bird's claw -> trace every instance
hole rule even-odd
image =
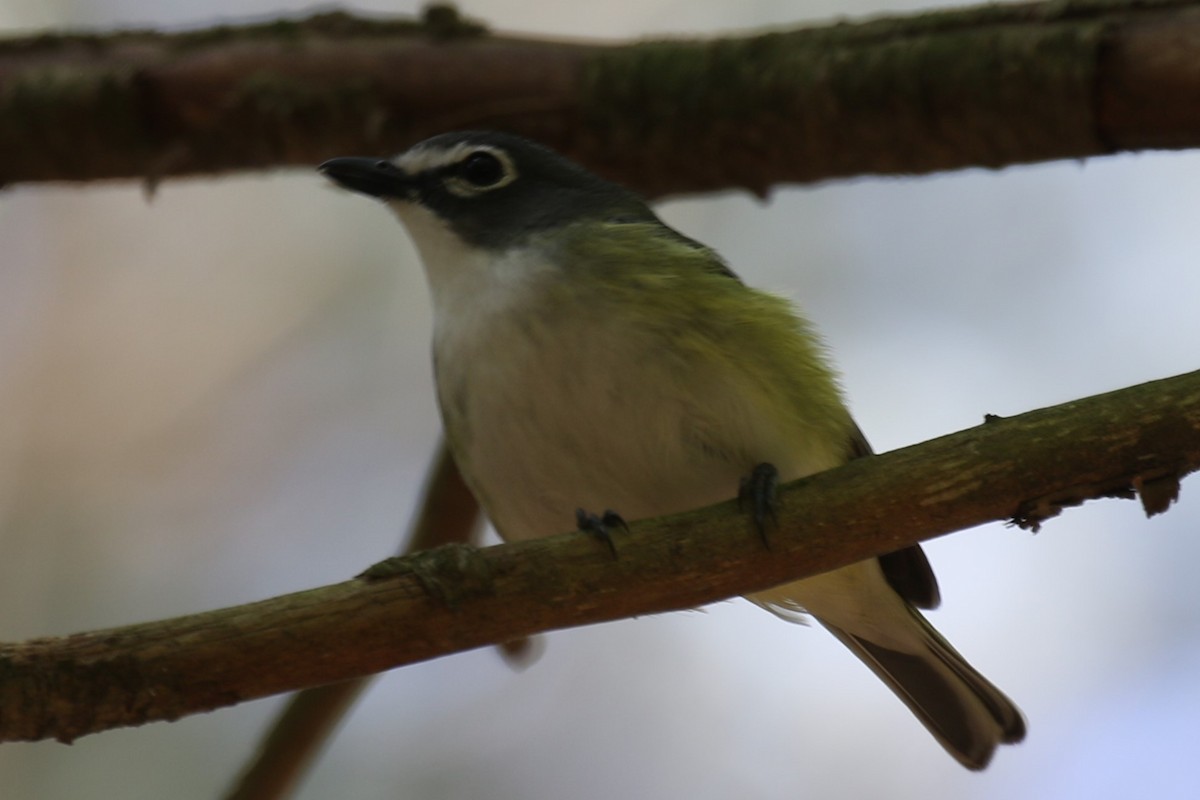
[[[580,508],[576,510],[576,526],[581,532],[597,538],[604,542],[612,553],[614,559],[618,557],[616,546],[612,536],[612,531],[617,528],[622,528],[626,533],[630,532],[628,526],[621,516],[612,510],[605,510],[600,516]]]
[[[738,495],[738,504],[741,509],[749,508],[754,524],[765,546],[771,549],[766,527],[767,520],[776,525],[775,500],[779,477],[778,471],[772,464],[763,462],[757,465],[750,474],[741,480]]]

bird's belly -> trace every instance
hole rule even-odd
[[[576,508],[592,511],[614,510],[628,521],[700,507],[733,497],[746,465],[695,447],[688,441],[686,412],[660,378],[635,369],[637,375],[610,386],[575,369],[566,370],[575,377],[565,380],[541,370],[518,381],[532,388],[524,392],[495,383],[489,392],[473,392],[465,407],[470,433],[456,448],[463,469],[501,536],[511,540],[546,536],[573,528]]]
[[[508,313],[477,322],[475,334],[435,335],[435,361],[440,404],[450,443],[462,471],[500,534],[509,541],[545,536],[572,529],[576,508],[599,512],[610,508],[628,521],[694,509],[734,497],[740,481],[759,463],[772,462],[786,481],[844,461],[845,443],[836,431],[819,441],[802,441],[765,402],[731,356],[696,353],[661,335],[638,334],[635,326],[579,306],[552,320]]]

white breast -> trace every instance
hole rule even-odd
[[[485,311],[474,310],[469,319],[441,317],[435,337],[435,362],[442,413],[461,465],[499,531],[507,538],[531,538],[571,529],[574,510],[580,507],[597,512],[612,508],[630,520],[714,502],[712,479],[699,481],[684,449],[687,395],[646,362],[647,355],[634,340],[621,337],[584,303],[568,303],[547,309],[516,291],[501,305],[494,295]],[[722,464],[721,496],[730,496],[736,488],[738,468]]]

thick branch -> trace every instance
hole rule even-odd
[[[487,34],[443,7],[417,22],[371,21],[335,12],[293,22],[172,34],[50,35],[0,42],[0,182],[178,176],[282,165],[311,165],[335,154],[390,154],[435,131],[469,127],[505,128],[534,137],[649,195],[743,187],[762,193],[773,185],[868,173],[897,174],[1081,157],[1147,147],[1185,148],[1200,145],[1200,5],[1197,0],[1055,1],[1040,4],[991,6],[716,40],[613,44],[545,41]]]
[[[326,683],[543,631],[702,605],[819,572],[965,527],[1003,518],[1031,524],[1087,498],[1128,495],[1142,486],[1148,511],[1161,510],[1174,496],[1181,476],[1200,467],[1200,372],[1196,372],[1005,419],[994,418],[979,427],[832,470],[787,486],[780,494],[779,527],[771,533],[771,551],[765,550],[747,518],[730,502],[692,513],[638,523],[618,539],[619,559],[590,537],[573,534],[482,549],[455,544],[378,565],[356,580],[238,607],[122,628],[0,647],[0,740],[76,737],[112,727],[163,720],[296,688]]]

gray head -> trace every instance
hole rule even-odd
[[[419,204],[444,222],[467,244],[484,249],[502,249],[521,243],[536,233],[572,222],[592,219],[628,222],[657,222],[657,217],[637,195],[618,185],[602,179],[546,147],[514,135],[496,132],[449,132],[427,139],[391,160],[364,158],[337,158],[326,162],[319,168],[334,181],[346,188],[383,199]]]

